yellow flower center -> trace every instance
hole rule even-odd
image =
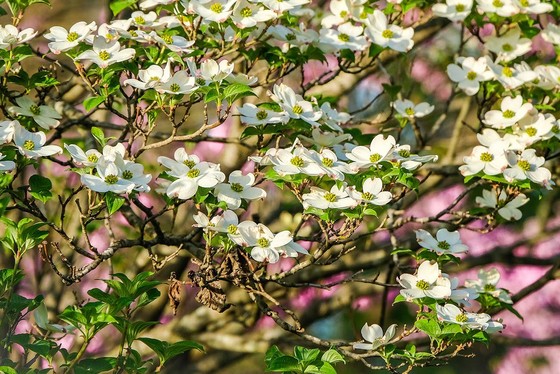
[[[214,12],[219,14],[220,13],[223,11],[223,7],[222,4],[218,3],[215,3],[210,6],[210,10]]]
[[[503,117],[509,119],[513,118],[514,117],[516,113],[511,110],[505,110],[507,111],[503,112]]]
[[[78,39],[79,38],[79,34],[75,32],[70,32],[67,36],[67,41],[72,42]]]
[[[236,192],[239,193],[243,191],[244,189],[242,185],[238,183],[232,183],[231,185],[231,189]]]
[[[227,227],[227,232],[232,235],[233,235],[237,234],[238,230],[238,228],[234,225],[232,224]]]
[[[496,289],[496,287],[494,285],[490,284],[486,284],[484,287],[484,291],[489,292],[495,291]]]
[[[191,178],[195,178],[199,176],[200,175],[200,171],[199,169],[193,168],[187,172],[187,177]]]
[[[256,118],[261,121],[266,119],[268,115],[266,111],[265,110],[261,110],[256,113]]]
[[[173,42],[173,37],[170,35],[166,35],[162,36],[162,38],[166,44],[172,44]]]
[[[297,167],[303,167],[304,165],[304,160],[300,157],[298,156],[294,156],[290,161],[291,164]]]
[[[520,166],[518,167],[524,171],[529,171],[531,167],[530,163],[529,162],[525,160],[520,160],[517,165]]]
[[[184,161],[183,164],[190,168],[193,168],[195,166],[195,162],[192,160],[188,159]]]
[[[180,86],[176,83],[174,83],[170,85],[170,90],[173,92],[178,92],[180,90]]]
[[[460,323],[464,323],[468,321],[468,318],[466,314],[462,313],[456,316],[456,321]]]
[[[363,198],[361,199],[368,200],[372,200],[374,196],[373,195],[373,194],[369,192],[365,192],[363,193],[362,193],[361,197]]]
[[[98,160],[98,156],[94,154],[90,154],[87,158],[88,161],[92,163],[96,163]]]
[[[533,127],[528,127],[525,131],[527,134],[528,135],[531,137],[535,136],[537,133],[537,129]]]
[[[39,115],[41,112],[40,107],[36,105],[31,105],[29,108],[30,112],[35,115]]]
[[[410,155],[410,151],[409,151],[405,149],[398,151],[399,156],[403,157],[404,158],[408,158]]]
[[[270,245],[270,241],[268,239],[264,238],[261,238],[257,240],[257,245],[262,248],[267,247]]]
[[[303,113],[304,110],[303,109],[300,105],[295,105],[292,109],[294,113],[299,115]]]
[[[369,159],[371,163],[375,163],[379,161],[382,157],[381,155],[376,153],[377,154],[372,154]]]
[[[334,163],[335,162],[331,159],[324,157],[326,158],[322,158],[322,164],[326,166],[327,167],[332,167],[332,166]]]
[[[503,51],[508,52],[512,51],[513,49],[512,45],[508,43],[507,43],[503,45],[502,48]]]
[[[122,174],[122,178],[128,180],[132,178],[133,178],[133,173],[129,170],[124,170]]]
[[[334,193],[330,192],[327,192],[324,196],[325,200],[329,202],[335,202],[337,198],[337,197]]]
[[[111,184],[109,185],[116,184],[118,181],[118,176],[116,175],[107,175],[104,180],[106,184]]]
[[[25,140],[23,144],[23,148],[27,149],[28,150],[33,150],[35,147],[35,143],[31,140]]]
[[[450,244],[446,241],[440,241],[442,242],[438,242],[438,248],[445,250],[451,249],[449,248],[451,247]]]
[[[248,17],[252,16],[252,11],[249,7],[245,7],[240,11],[240,15],[245,18]]]
[[[141,25],[145,24],[145,20],[142,16],[138,16],[134,18],[135,23]]]
[[[509,67],[504,67],[502,70],[502,75],[508,77],[512,77],[513,75],[513,70]]]
[[[382,32],[382,37],[388,39],[392,38],[394,35],[393,31],[392,31],[388,29],[387,29]]]
[[[502,1],[498,0],[494,0],[492,4],[494,7],[499,8],[503,7],[504,5],[504,3]]]
[[[493,155],[487,152],[485,152],[480,155],[480,160],[484,162],[489,162],[493,161]]]
[[[477,73],[473,71],[469,71],[471,72],[468,72],[467,77],[468,80],[475,80],[477,77]]]
[[[415,110],[412,108],[407,108],[406,107],[405,112],[408,116],[414,116],[415,114]]]
[[[99,58],[104,61],[108,60],[111,56],[110,53],[105,50],[103,50],[99,52]]]
[[[349,35],[344,33],[341,33],[338,35],[338,39],[343,42],[348,42],[350,40],[350,36]]]
[[[430,284],[427,281],[423,280],[418,280],[416,284],[416,288],[420,289],[421,290],[428,290],[430,288]]]
[[[455,8],[457,12],[463,12],[465,9],[465,5],[463,4],[457,4]]]

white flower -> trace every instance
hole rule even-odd
[[[295,93],[290,87],[283,84],[273,86],[273,93],[270,95],[272,100],[279,104],[283,110],[287,113],[290,118],[297,119],[301,119],[314,126],[319,126],[317,121],[321,118],[323,114],[321,110],[315,110],[312,104],[304,99],[301,95]]]
[[[478,273],[478,279],[474,280],[465,280],[465,286],[472,288],[479,293],[485,293],[489,294],[498,299],[502,302],[506,303],[511,304],[513,303],[507,291],[503,289],[496,287],[500,279],[500,273],[496,268],[493,268],[487,271],[480,269]]]
[[[303,202],[302,203],[305,210],[311,207],[321,209],[345,209],[353,207],[357,205],[357,201],[350,197],[346,191],[345,186],[339,187],[336,184],[331,187],[330,191],[326,191],[317,187],[311,187],[311,192],[302,195]]]
[[[305,140],[313,144],[315,144],[321,147],[331,147],[340,143],[344,141],[352,139],[351,134],[340,134],[333,132],[325,132],[315,127],[312,131],[312,139],[304,136],[300,136],[300,138]]]
[[[533,105],[530,103],[523,103],[523,97],[520,95],[515,97],[504,97],[500,106],[500,110],[491,110],[485,113],[483,123],[497,129],[503,129],[512,126],[526,116],[529,112],[533,110]]]
[[[541,167],[545,161],[545,157],[537,157],[535,149],[525,149],[520,155],[513,151],[507,151],[506,154],[509,166],[503,173],[506,180],[510,183],[517,180],[523,180],[528,179],[534,182],[542,185],[548,189],[551,189],[554,183],[551,179],[551,173],[548,169]]]
[[[436,309],[439,321],[456,324],[473,329],[482,330],[490,332],[496,332],[502,330],[503,328],[502,324],[496,321],[492,321],[490,315],[483,313],[475,313],[465,312],[453,304],[445,304],[444,306],[436,305]]]
[[[245,103],[242,107],[238,107],[238,110],[241,116],[241,122],[247,125],[252,126],[265,125],[271,123],[283,123],[288,122],[289,118],[285,112],[277,112],[270,110],[258,107],[253,104],[249,103]]]
[[[131,13],[130,18],[132,20],[132,24],[133,24],[138,27],[149,27],[153,25],[157,18],[158,17],[156,13],[152,11],[145,13],[141,11],[136,11]]]
[[[343,181],[345,178],[344,174],[355,174],[355,171],[350,168],[346,163],[339,161],[335,153],[328,149],[323,149],[321,152],[309,151],[308,152],[309,157],[316,163],[323,172],[318,175],[328,175],[331,179]]]
[[[152,178],[151,174],[144,174],[144,168],[142,164],[137,163],[130,161],[121,159],[116,161],[119,168],[121,178],[134,184],[134,191],[145,192],[151,191],[148,185]]]
[[[246,0],[238,2],[234,9],[231,19],[236,26],[241,29],[257,26],[257,24],[269,21],[277,18],[277,14],[273,11],[265,8],[259,4],[250,3]]]
[[[194,41],[190,41],[183,37],[178,35],[171,35],[167,34],[160,36],[153,30],[149,35],[157,42],[161,45],[165,46],[170,50],[177,53],[189,53],[193,50],[189,48],[194,44]]]
[[[265,6],[279,14],[293,10],[297,7],[310,3],[310,0],[260,0]]]
[[[164,166],[170,169],[169,174],[173,176],[178,177],[182,176],[182,175],[200,162],[199,156],[193,155],[188,155],[184,148],[178,148],[174,153],[174,160],[164,156],[158,157],[157,161]]]
[[[175,0],[142,0],[139,5],[141,9],[145,10],[153,8],[159,5],[167,5],[177,1]]]
[[[65,144],[64,146],[66,150],[70,153],[74,162],[88,167],[95,167],[97,163],[102,156],[102,154],[95,149],[91,149],[84,152],[81,148],[76,145],[72,144]]]
[[[229,18],[232,13],[232,8],[236,2],[235,0],[192,0],[190,3],[195,13],[201,16],[204,20],[209,21],[213,21],[219,23],[225,22]]]
[[[319,43],[326,52],[335,52],[344,49],[348,49],[354,51],[362,51],[366,49],[369,44],[366,38],[363,34],[363,27],[354,25],[349,22],[338,26],[336,30],[328,28],[322,28],[320,31],[320,36]]]
[[[15,99],[18,106],[12,107],[10,109],[13,113],[24,116],[32,117],[35,122],[44,129],[48,129],[56,127],[59,125],[58,119],[63,118],[57,111],[50,107],[45,105],[36,105],[35,102],[28,97],[24,96]]]
[[[239,223],[238,217],[234,212],[230,210],[226,210],[221,216],[217,216],[213,218],[209,227],[209,230],[215,231],[227,234],[228,238],[238,245],[245,247],[249,245],[248,244],[243,237],[239,229],[240,226],[247,228],[251,226],[256,226],[256,223],[250,221],[246,221]]]
[[[475,146],[470,156],[465,156],[463,159],[466,165],[462,165],[459,169],[462,175],[465,176],[474,175],[482,171],[485,175],[494,175],[501,174],[508,166],[508,164],[502,144],[496,143],[490,147],[480,146]]]
[[[479,297],[479,293],[473,288],[463,287],[458,289],[459,282],[457,277],[450,278],[448,274],[442,274],[442,276],[448,278],[450,282],[451,286],[451,294],[449,297],[449,299],[459,304],[467,306],[471,305],[471,301],[476,299]]]
[[[434,251],[439,254],[456,254],[468,251],[468,246],[462,243],[459,232],[455,231],[451,232],[446,229],[440,229],[436,234],[436,239],[428,232],[422,229],[415,230],[417,242],[424,248]]]
[[[356,21],[361,21],[364,16],[364,8],[363,6],[366,0],[332,0],[329,4],[329,9],[332,14],[329,14],[325,17],[321,19],[321,25],[326,28],[331,28],[346,22],[352,19]]]
[[[375,9],[364,22],[366,26],[366,35],[370,37],[374,43],[382,47],[387,47],[400,52],[405,52],[411,49],[415,43],[412,39],[415,31],[410,27],[404,29],[396,25],[388,24],[387,18],[383,12],[377,9]]]
[[[76,57],[76,60],[85,60],[90,61],[102,68],[105,68],[112,64],[128,60],[135,56],[135,50],[132,48],[125,48],[121,50],[120,44],[117,40],[107,41],[104,37],[96,36],[93,42],[93,49],[82,52],[80,55]]]
[[[396,142],[393,136],[389,135],[385,138],[381,133],[372,140],[369,147],[363,146],[358,146],[352,149],[350,153],[346,153],[346,157],[350,160],[355,161],[350,164],[350,166],[357,169],[370,167],[388,159],[392,151],[396,144]]]
[[[25,30],[20,31],[14,26],[9,24],[4,26],[0,25],[0,49],[4,49],[8,50],[15,46],[26,42],[30,40],[36,36],[37,32],[31,28],[23,29]]]
[[[514,4],[519,8],[522,13],[539,14],[551,12],[553,9],[553,5],[548,3],[544,3],[539,0],[513,0]]]
[[[163,83],[167,82],[171,76],[171,72],[170,63],[169,60],[164,68],[157,65],[150,65],[147,69],[143,69],[138,72],[138,79],[127,79],[122,83],[125,85],[130,85],[130,86],[144,90],[157,87]]]
[[[434,110],[434,106],[428,103],[424,102],[415,105],[412,101],[406,99],[404,100],[398,100],[392,103],[392,105],[398,113],[404,117],[413,118],[420,118],[424,117],[429,114]]]
[[[227,78],[232,72],[234,68],[234,64],[230,64],[227,60],[223,60],[218,63],[214,59],[209,59],[201,63],[200,68],[200,77],[205,80],[207,85],[211,82],[220,82]]]
[[[185,165],[180,169],[172,169],[169,173],[170,175],[178,177],[178,179],[174,181],[167,187],[166,194],[170,197],[185,200],[189,199],[195,195],[199,187],[208,188],[212,188],[225,180],[225,176],[220,170],[218,165],[207,162],[201,162],[191,167]],[[172,175],[178,172],[182,172],[181,175]]]
[[[315,44],[319,37],[319,35],[314,29],[307,29],[304,23],[300,23],[299,30],[293,27],[289,28],[281,25],[270,26],[267,30],[267,34],[271,35],[275,39],[284,42],[281,48],[285,54],[292,47],[298,47],[301,52],[305,52],[310,44]]]
[[[4,121],[0,121],[0,144],[10,143],[13,139],[16,127],[21,125],[19,124],[18,120],[9,121],[11,120],[6,120]]]
[[[102,193],[111,192],[118,194],[129,193],[133,191],[136,185],[132,181],[122,178],[122,173],[114,162],[102,162],[97,163],[96,167],[97,175],[85,174],[81,175],[81,182],[87,187],[93,191]]]
[[[497,54],[497,61],[510,61],[529,52],[531,49],[532,44],[530,39],[524,38],[521,37],[521,30],[517,27],[499,37],[495,36],[488,37],[485,42],[485,46],[491,51]]]
[[[21,154],[29,158],[36,158],[50,156],[62,153],[62,149],[58,146],[52,145],[44,145],[46,141],[46,135],[41,131],[33,133],[27,130],[19,124],[15,125],[14,142]]]
[[[10,160],[4,160],[4,159],[6,156],[1,153],[0,154],[0,172],[4,172],[9,171],[15,169],[16,165],[15,162],[14,162]]]
[[[526,204],[530,200],[522,193],[516,195],[512,200],[510,196],[510,199],[503,188],[498,195],[496,190],[482,190],[482,196],[476,197],[475,202],[482,207],[488,207],[494,209],[498,208],[498,214],[507,220],[518,220],[522,218],[522,213],[518,208]]]
[[[309,254],[306,250],[298,244],[294,242],[292,237],[289,231],[283,231],[277,234],[273,234],[268,227],[262,224],[255,224],[250,222],[246,225],[243,221],[238,227],[240,233],[248,247],[253,247],[251,251],[251,256],[257,261],[262,262],[266,261],[270,263],[275,263],[279,260],[280,256],[287,257],[297,257],[298,253]]]
[[[506,134],[502,138],[494,129],[483,129],[482,132],[477,134],[477,138],[480,143],[485,147],[500,148],[504,150],[517,150],[522,151],[525,147],[520,144],[517,136],[512,134]]]
[[[403,274],[397,279],[399,283],[404,289],[400,290],[400,294],[409,300],[426,297],[429,297],[435,299],[442,299],[451,296],[451,285],[449,280],[441,276],[438,264],[436,263],[432,264],[428,261],[424,261],[419,267],[416,276],[411,274]]]
[[[208,216],[201,212],[196,213],[192,216],[196,223],[192,225],[195,227],[202,228],[204,232],[207,232],[211,230],[215,230],[216,228],[216,224],[221,218],[221,216],[215,216],[210,220]]]
[[[178,95],[190,94],[199,88],[194,77],[189,76],[187,72],[183,70],[180,70],[173,74],[171,78],[155,87],[156,92]]]
[[[403,168],[409,170],[414,170],[416,169],[425,163],[430,162],[435,162],[439,159],[437,155],[424,155],[422,156],[414,154],[411,154],[410,145],[406,144],[404,145],[396,145],[391,154],[390,161],[399,165]]]
[[[487,63],[484,57],[477,59],[470,57],[465,58],[461,57],[456,60],[461,66],[454,64],[447,65],[447,73],[451,80],[458,83],[458,85],[467,95],[472,96],[476,94],[480,87],[480,82],[492,79],[493,74],[488,69]]]
[[[263,199],[266,197],[266,193],[263,189],[253,186],[255,182],[255,177],[251,172],[244,176],[240,170],[234,170],[228,177],[229,184],[223,183],[216,185],[214,192],[219,201],[225,201],[229,209],[236,209],[240,207],[242,199],[249,200]]]
[[[514,130],[514,134],[518,136],[518,142],[525,146],[529,146],[537,142],[549,137],[549,135],[554,126],[556,120],[554,116],[549,113],[544,115],[539,113],[535,120],[527,121],[528,122],[522,121]]]
[[[550,90],[559,86],[560,86],[560,68],[552,65],[539,65],[533,70],[540,76],[536,79],[539,81],[535,84],[544,90]]]
[[[312,176],[323,175],[324,171],[318,163],[311,157],[310,152],[301,146],[296,146],[291,149],[269,149],[265,155],[266,158],[274,165],[273,168],[279,175],[285,175],[304,174]]]
[[[331,129],[337,131],[342,132],[340,125],[346,123],[352,119],[351,115],[345,112],[338,112],[336,109],[332,108],[329,102],[326,102],[321,105],[322,116],[321,120]]]
[[[480,13],[495,13],[500,16],[505,17],[510,17],[518,13],[519,13],[519,9],[514,5],[512,0],[477,0],[477,7]]]
[[[392,194],[388,191],[383,191],[383,186],[381,178],[367,178],[363,183],[362,192],[357,191],[354,186],[348,187],[347,191],[350,197],[359,202],[363,202],[374,205],[381,206],[388,204],[392,199]]]
[[[473,0],[446,0],[445,4],[440,3],[432,5],[432,10],[433,14],[439,17],[444,17],[452,21],[462,21],[470,14],[472,10]]]
[[[49,29],[49,32],[44,35],[45,38],[51,41],[48,44],[49,49],[56,54],[67,51],[77,46],[82,42],[86,40],[97,27],[95,22],[88,23],[81,21],[72,26],[68,31],[64,28],[59,26],[54,26]]]
[[[367,323],[365,323],[361,330],[361,334],[364,340],[370,343],[353,343],[353,349],[376,350],[380,347],[388,344],[395,334],[396,324],[389,326],[384,335],[382,329],[378,324],[373,324],[369,327]]]
[[[494,63],[488,57],[488,66],[494,74],[496,79],[507,89],[512,90],[537,79],[539,75],[534,71],[531,68],[526,62],[521,62],[520,64],[516,64],[512,67],[502,65]]]
[[[548,23],[541,33],[542,38],[546,41],[551,43],[555,45],[560,45],[560,26],[552,23]]]

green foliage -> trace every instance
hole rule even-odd
[[[267,352],[265,358],[266,372],[297,373],[330,374],[337,374],[333,365],[346,362],[340,353],[334,349],[330,349],[323,353],[318,349],[310,349],[299,346],[294,346],[294,356],[283,354],[277,346],[272,346]]]

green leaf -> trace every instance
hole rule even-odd
[[[103,130],[97,127],[92,127],[91,129],[91,133],[92,135],[102,148],[103,147],[104,147],[107,141],[104,134]]]
[[[332,364],[340,362],[346,363],[343,357],[337,350],[333,349],[329,349],[322,355],[321,360]]]
[[[92,96],[94,97],[90,97],[85,100],[84,99],[83,105],[86,111],[89,111],[96,107],[105,101],[105,97],[101,96]]]
[[[52,182],[48,179],[42,176],[38,175],[32,175],[29,180],[30,190],[30,194],[35,198],[45,203],[53,196],[51,191],[52,187]]]
[[[399,303],[407,301],[405,297],[402,295],[400,294],[396,296],[393,302],[393,305]]]
[[[100,357],[98,358],[87,358],[82,360],[75,366],[74,371],[75,374],[101,373],[113,370],[116,364],[116,357]]]
[[[105,195],[105,199],[109,215],[113,214],[121,208],[125,201],[125,199],[113,193],[109,192],[108,191]]]
[[[256,96],[250,87],[246,85],[237,83],[233,83],[225,88],[223,94],[224,99],[230,104],[239,99],[243,97],[250,96]]]
[[[17,371],[10,367],[6,366],[0,366],[0,373],[5,374],[18,374]]]
[[[277,358],[280,357],[286,356],[285,354],[281,352],[279,348],[275,345],[274,345],[268,349],[265,356],[265,363],[268,368],[269,363],[270,363]]]
[[[267,371],[278,372],[293,371],[297,371],[301,370],[298,360],[296,358],[289,356],[281,356],[273,360],[267,365],[266,369]]]
[[[109,5],[112,12],[113,12],[113,16],[115,16],[123,10],[135,4],[136,4],[137,0],[112,0]]]
[[[311,363],[316,360],[320,353],[321,353],[319,349],[308,349],[304,347],[299,346],[295,346],[294,349],[294,356],[305,366]]]
[[[192,349],[196,349],[204,353],[204,347],[198,343],[191,341],[182,341],[172,344],[162,341],[156,339],[148,338],[143,337],[138,339],[152,349],[158,356],[162,365],[169,359],[187,351]]]
[[[437,321],[436,321],[432,319],[421,319],[415,322],[415,326],[420,330],[425,332],[426,333],[431,337],[436,337],[440,335],[441,335],[441,329]]]
[[[320,373],[323,374],[337,374],[337,372],[333,366],[328,362],[323,362],[322,366],[320,368]]]

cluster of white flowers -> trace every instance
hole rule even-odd
[[[28,158],[37,159],[62,153],[62,149],[55,145],[45,145],[47,140],[45,133],[41,131],[35,132],[31,132],[24,127],[16,120],[10,121],[0,121],[0,145],[12,145],[16,147],[20,154]],[[1,171],[6,171],[14,169],[15,165],[12,161],[4,160],[2,163]],[[6,156],[0,156],[2,159]]]
[[[553,6],[551,4],[537,0],[476,0],[476,8],[479,13],[484,14],[495,14],[502,17],[510,17],[519,14],[541,14],[549,12],[553,10]],[[433,5],[432,10],[435,15],[439,17],[445,17],[452,21],[463,21],[473,10],[473,0],[445,0],[445,3],[437,4]]]
[[[521,96],[503,98],[499,109],[487,111],[484,117],[484,124],[494,129],[484,129],[477,137],[481,145],[474,148],[472,154],[464,158],[465,165],[459,168],[464,177],[481,173],[492,176],[502,174],[506,181],[510,183],[528,180],[550,189],[555,184],[551,179],[551,172],[543,166],[545,162],[544,157],[537,156],[537,150],[529,147],[536,143],[556,137],[558,130],[558,121],[550,114],[543,115],[536,110],[531,103],[524,103]],[[503,138],[497,131],[505,132]]]
[[[366,12],[364,6],[365,0],[333,0],[329,4],[330,13],[321,20],[322,27],[319,34],[319,47],[328,52],[336,52],[345,49],[353,51],[364,51],[372,42],[382,47],[386,47],[401,52],[406,52],[414,46],[413,38],[414,32],[412,28],[403,28],[395,24],[390,24],[385,14],[380,9],[374,9],[372,13]]]
[[[81,175],[81,180],[84,185],[93,191],[103,193],[110,192],[118,194],[129,193],[133,191],[146,192],[150,190],[148,184],[153,177],[149,174],[144,174],[144,165],[125,159],[126,151],[123,143],[118,143],[114,146],[106,145],[101,153],[93,149],[84,152],[81,148],[73,144],[66,144],[65,148],[71,155],[73,160],[82,170],[77,170]]]
[[[250,249],[250,253],[253,259],[260,262],[276,263],[282,257],[290,257],[294,258],[301,254],[308,254],[308,251],[294,241],[289,231],[283,231],[275,234],[264,224],[247,221],[240,222],[237,214],[231,210],[227,210],[211,218],[201,212],[197,212],[193,217],[196,222],[195,227],[203,228],[206,233],[213,232],[228,238],[233,244]]]
[[[225,179],[225,175],[220,169],[220,165],[211,162],[201,161],[197,155],[188,155],[184,148],[178,148],[174,154],[174,159],[163,156],[158,157],[158,162],[167,168],[166,174],[174,180],[165,187],[165,192],[169,197],[183,200],[187,200],[193,197],[197,192],[199,188],[214,189],[213,193],[220,202],[224,201],[229,209],[236,209],[240,207],[243,200],[249,201],[259,199],[265,199],[266,193],[262,188],[254,187],[255,181],[255,177],[251,172],[245,175],[239,170],[233,171],[229,176],[228,183],[222,183]]]
[[[462,243],[459,232],[455,231],[451,232],[446,229],[440,229],[436,234],[436,239],[428,232],[422,229],[415,231],[417,240],[421,247],[434,251],[439,254],[456,254],[468,251],[468,246]]]
[[[496,297],[500,296],[501,301],[508,302],[504,295],[508,296],[505,290],[496,290],[495,285],[499,279],[499,273],[496,280],[495,273],[491,271],[491,276],[481,270],[479,280],[465,282],[465,287],[458,288],[458,280],[440,271],[438,264],[425,261],[419,265],[416,275],[408,274],[402,274],[397,280],[403,288],[399,293],[408,301],[428,297],[438,301],[450,300],[460,305],[469,306],[471,301],[477,299],[481,293],[490,293]],[[487,314],[467,313],[454,304],[448,303],[442,306],[438,303],[436,307],[438,318],[442,321],[459,324],[470,328],[493,332],[501,330],[503,326],[499,322],[493,321]]]

